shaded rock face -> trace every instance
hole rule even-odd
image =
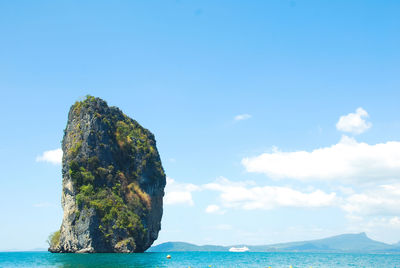
[[[88,96],[84,101],[76,102],[70,109],[62,143],[63,155],[62,167],[63,187],[62,193],[63,221],[59,232],[59,238],[50,245],[49,252],[143,252],[157,239],[161,224],[163,195],[166,181],[164,172],[156,146],[156,142],[153,134],[128,117],[115,107],[108,107],[107,103],[101,99]]]

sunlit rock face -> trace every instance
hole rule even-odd
[[[49,251],[54,252],[64,252],[89,253],[100,252],[143,252],[152,245],[153,241],[157,239],[161,226],[163,198],[166,181],[164,172],[157,149],[154,135],[115,107],[109,107],[106,102],[98,98],[88,96],[84,101],[76,102],[70,109],[62,143],[63,156],[62,167],[62,205],[64,212],[62,225],[57,236],[53,237]]]

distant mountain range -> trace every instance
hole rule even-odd
[[[233,248],[247,247],[249,252],[350,252],[354,253],[358,252],[367,253],[400,253],[400,242],[395,244],[388,244],[370,239],[365,233],[361,233],[357,234],[346,234],[315,240],[294,242],[254,246],[241,244],[239,245],[225,246],[207,245],[200,246],[183,242],[167,242],[154,246],[147,250],[147,252],[168,252],[191,251],[219,251],[226,252]]]

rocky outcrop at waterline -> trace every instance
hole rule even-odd
[[[157,149],[154,135],[115,107],[109,107],[106,102],[98,98],[88,96],[84,101],[76,102],[70,109],[62,143],[63,156],[62,165],[62,205],[64,212],[61,228],[50,239],[50,252],[74,252],[78,253],[91,252],[142,252],[149,248],[158,235],[161,225],[163,198],[166,181],[164,172]]]

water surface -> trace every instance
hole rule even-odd
[[[274,268],[289,267],[311,267],[315,268],[320,267],[376,267],[380,268],[391,267],[400,268],[400,254],[350,254],[338,253],[264,253],[248,252],[242,253],[220,252],[189,252],[155,253],[129,254],[53,254],[46,252],[0,252],[0,267],[105,267],[136,267],[140,268],[155,267],[211,267],[244,267],[270,267]],[[167,253],[171,255],[171,259],[166,258]]]

